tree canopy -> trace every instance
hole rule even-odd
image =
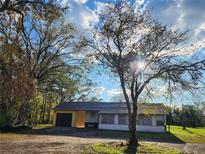
[[[19,0],[17,1],[9,0],[0,2],[0,84],[0,112],[1,116],[0,121],[0,127],[9,127],[17,124],[22,125],[32,123],[42,123],[50,121],[50,116],[51,108],[57,104],[66,101],[75,99],[81,96],[83,92],[79,89],[83,86],[87,86],[90,82],[85,75],[85,70],[82,64],[82,60],[77,58],[75,56],[79,51],[76,47],[78,43],[77,30],[73,25],[65,21],[64,16],[64,12],[66,8],[61,5],[60,1],[53,1],[35,0],[27,1]]]
[[[136,136],[136,121],[138,106],[138,101],[143,92],[151,90],[152,82],[163,83],[176,91],[178,90],[183,91],[193,91],[199,89],[198,85],[202,84],[201,80],[203,76],[203,72],[205,68],[205,57],[201,58],[194,55],[191,51],[196,47],[187,44],[187,37],[186,32],[180,32],[163,25],[158,22],[147,12],[134,3],[124,0],[126,1],[119,1],[114,4],[106,5],[99,14],[99,21],[93,34],[93,38],[88,41],[88,45],[94,49],[93,52],[98,60],[105,66],[109,68],[119,79],[120,83],[127,106],[129,117],[129,128],[130,132],[129,143],[132,145],[137,143]]]

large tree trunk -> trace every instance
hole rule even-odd
[[[129,139],[128,144],[131,146],[138,146],[138,142],[137,133],[136,127],[137,121],[136,123],[137,119],[137,108],[134,109],[133,107],[133,111],[131,115],[129,115]]]
[[[136,122],[133,121],[135,121],[132,117],[129,123],[129,143],[128,141],[129,145],[136,146],[138,143],[136,131]]]
[[[45,96],[43,96],[42,104],[40,110],[39,123],[42,123],[43,119],[43,115],[45,102]]]
[[[45,96],[43,109],[42,122],[43,123],[45,123],[45,115],[47,102],[47,96]]]
[[[52,101],[50,99],[49,104],[49,106],[47,112],[48,112],[47,117],[47,123],[50,123],[50,120],[51,108],[52,107],[51,104]]]
[[[123,75],[123,71],[122,73],[119,69],[118,72],[118,73],[120,77],[121,87],[123,92],[124,98],[125,98],[128,111],[129,121],[129,137],[128,142],[129,146],[138,146],[138,142],[136,128],[137,112],[137,98],[135,99],[133,99],[133,107],[131,110],[131,105],[129,99],[126,89],[124,80]]]

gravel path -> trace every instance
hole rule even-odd
[[[58,153],[62,154],[67,153],[76,154],[80,153],[82,146],[86,144],[101,143],[117,141],[118,140],[104,139],[85,138],[79,137],[62,136],[44,135],[24,135],[21,140],[8,140],[0,141],[0,153],[3,154],[34,154],[41,153],[45,154],[50,153],[56,154]]]

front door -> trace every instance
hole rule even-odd
[[[56,126],[59,127],[71,127],[72,119],[72,113],[57,113],[56,122]]]

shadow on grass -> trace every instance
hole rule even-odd
[[[128,144],[128,147],[124,150],[124,154],[135,154],[137,151],[137,147],[133,146],[129,146]]]
[[[195,134],[193,132],[187,129],[184,129],[184,131],[187,131],[188,133]]]
[[[119,131],[107,130],[103,130],[88,128],[65,128],[58,127],[54,128],[51,128],[35,129],[19,131],[14,132],[18,134],[37,135],[44,135],[63,136],[80,137],[85,138],[96,138],[105,139],[122,140],[126,140],[128,137],[128,131]],[[174,134],[166,132],[167,133],[163,133],[143,132],[138,132],[138,136],[140,141],[151,141],[156,142],[175,143],[184,144],[185,142],[176,137]],[[129,148],[132,149],[132,147]]]
[[[188,132],[188,133],[196,135],[200,137],[204,137],[202,135],[198,134],[187,129],[183,130]]]
[[[162,142],[169,143],[174,143],[185,144],[185,142],[173,134],[169,132],[163,133],[146,132],[145,132],[140,132],[138,133],[139,139],[146,141]]]

